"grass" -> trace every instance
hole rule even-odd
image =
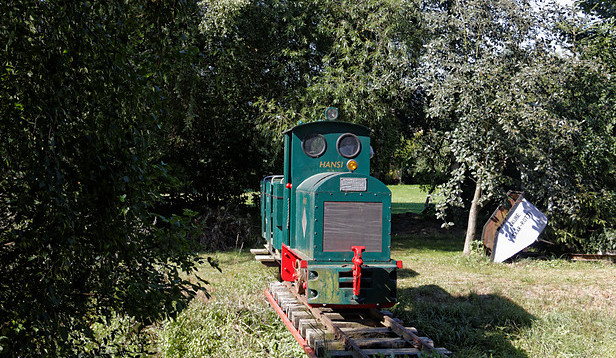
[[[453,351],[457,357],[616,357],[616,265],[605,263],[571,262],[558,259],[541,261],[525,260],[504,264],[493,264],[477,250],[469,257],[462,257],[463,236],[450,234],[428,234],[417,236],[393,236],[392,241],[392,257],[405,263],[398,276],[399,303],[391,310],[408,325],[416,327],[422,335]],[[194,300],[189,307],[174,320],[168,320],[155,329],[155,347],[160,357],[302,357],[303,353],[266,301],[263,294],[268,282],[275,280],[275,270],[258,264],[247,251],[215,253],[223,272],[219,272],[205,265],[198,274],[209,280],[210,299],[203,297]],[[422,193],[416,188],[393,188],[394,199],[415,198],[414,204],[423,203]]]
[[[393,310],[396,315],[417,328],[436,342],[455,352],[457,357],[616,357],[616,307],[616,266],[603,263],[578,263],[561,260],[539,261],[524,260],[508,264],[493,264],[477,251],[470,257],[461,257],[462,238],[448,237],[425,237],[421,238],[399,237],[395,239],[393,256],[404,261],[405,267],[399,276],[399,303]]]
[[[395,315],[438,344],[455,352],[458,357],[616,357],[616,268],[613,264],[568,262],[563,260],[539,261],[524,260],[508,264],[493,264],[478,253],[466,258],[460,255],[461,238],[451,237],[395,237],[392,257],[403,260],[405,268],[399,273],[399,304],[392,309]],[[302,357],[302,351],[264,299],[263,292],[269,282],[275,280],[275,271],[254,261],[249,253],[236,251],[216,254],[221,263],[222,273],[204,266],[199,273],[210,281],[211,299],[195,299],[188,308],[175,319],[166,321],[158,328],[157,348],[161,357]]]
[[[412,212],[419,215],[424,209],[425,202],[428,195],[428,193],[421,190],[419,185],[392,185],[388,186],[392,193],[392,214],[400,214],[408,212]],[[434,200],[430,201],[434,203]]]
[[[303,352],[275,313],[266,303],[263,292],[269,282],[275,280],[275,269],[265,267],[258,263],[249,252],[234,251],[215,254],[223,271],[222,274],[205,263],[200,269],[198,275],[207,278],[210,284],[208,288],[211,298],[201,295],[192,301],[188,308],[175,319],[169,319],[158,328],[157,350],[160,357],[301,357]]]

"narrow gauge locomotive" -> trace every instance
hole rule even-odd
[[[392,260],[390,256],[391,230],[391,192],[383,183],[370,175],[371,148],[368,128],[357,124],[337,121],[337,109],[331,107],[325,112],[328,120],[301,124],[284,132],[284,174],[265,177],[261,185],[261,203],[262,233],[267,242],[267,249],[280,265],[280,274],[283,280],[294,282],[297,290],[305,296],[308,304],[338,308],[349,307],[363,308],[374,307],[392,307],[396,302],[397,269],[402,267],[402,262]]]

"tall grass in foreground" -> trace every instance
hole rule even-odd
[[[399,303],[391,310],[407,324],[416,327],[421,335],[433,338],[437,345],[452,350],[457,358],[472,357],[616,357],[616,265],[601,263],[579,263],[562,260],[539,261],[525,260],[507,264],[493,264],[477,252],[468,258],[460,255],[461,238],[450,236],[407,237],[394,237],[392,257],[403,260],[404,267],[399,274]],[[210,281],[211,299],[196,299],[177,319],[165,321],[158,329],[156,348],[160,357],[303,357],[303,353],[264,298],[263,291],[275,277],[274,271],[255,262],[249,253],[228,252],[217,254],[223,273],[205,266],[199,274]]]
[[[199,275],[207,278],[210,283],[211,298],[201,297],[195,300],[177,318],[164,321],[159,330],[158,349],[160,357],[302,357],[303,352],[266,301],[263,292],[269,282],[275,280],[275,273],[270,269],[263,267],[248,254],[230,252],[218,254],[222,273],[205,266],[200,270]]]

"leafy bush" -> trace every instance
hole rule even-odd
[[[129,317],[143,325],[179,312],[198,288],[183,279],[179,273],[191,271],[200,259],[194,256],[194,244],[186,238],[193,229],[190,220],[192,214],[163,216],[156,213],[155,206],[161,200],[160,191],[170,184],[169,174],[157,155],[165,120],[161,110],[164,100],[158,85],[162,80],[161,44],[165,38],[165,22],[182,16],[184,7],[149,1],[107,2],[22,0],[1,3],[0,41],[3,45],[0,92],[0,252],[0,332],[3,354],[14,356],[71,356],[105,353],[107,341],[97,336],[94,327],[117,315]],[[91,342],[90,349],[81,343]]]
[[[616,229],[610,228],[604,228],[598,232],[593,234],[590,239],[586,250],[587,252],[603,254],[616,254]]]

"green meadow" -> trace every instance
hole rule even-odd
[[[463,233],[433,231],[412,235],[393,235],[392,256],[405,264],[398,276],[399,302],[391,311],[408,325],[416,327],[422,335],[433,339],[436,345],[448,348],[459,357],[615,357],[616,350],[616,266],[602,262],[573,262],[561,259],[539,260],[523,260],[502,264],[492,264],[477,248],[470,257],[462,257]],[[303,353],[265,299],[263,292],[276,275],[275,269],[263,266],[254,260],[247,249],[207,254],[219,259],[222,273],[205,264],[198,274],[210,282],[208,288],[211,297],[199,296],[176,319],[170,319],[151,329],[152,349],[161,357],[302,357]],[[425,195],[417,186],[392,186],[395,213],[414,211],[423,206]]]

